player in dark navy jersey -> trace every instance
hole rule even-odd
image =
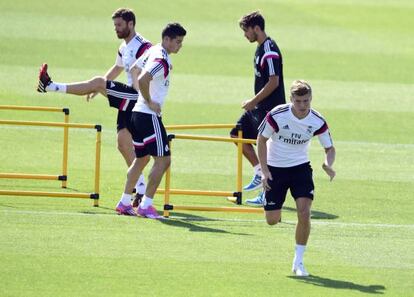
[[[239,24],[249,42],[257,42],[258,46],[254,58],[254,65],[255,79],[254,90],[255,96],[242,102],[242,107],[245,111],[237,123],[241,125],[243,133],[243,138],[252,139],[257,139],[257,129],[264,118],[267,112],[276,106],[285,103],[285,97],[283,77],[283,64],[282,55],[276,43],[265,32],[265,21],[262,15],[256,11],[242,17]],[[249,161],[254,169],[254,175],[250,184],[244,187],[244,191],[250,191],[261,188],[262,184],[261,179],[261,168],[253,145],[249,144],[243,144],[243,154]],[[263,198],[261,194],[256,198],[245,201],[251,205],[261,206],[263,203]],[[237,129],[233,129],[229,134],[233,137],[237,137]]]

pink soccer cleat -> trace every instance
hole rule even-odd
[[[138,215],[140,215],[140,216],[152,219],[159,219],[164,218],[158,214],[154,206],[150,206],[146,209],[141,208],[141,205],[139,205],[137,211]]]
[[[123,202],[119,202],[115,209],[119,215],[136,216],[138,216],[137,215],[134,210],[132,206],[133,205],[125,205],[121,203]]]

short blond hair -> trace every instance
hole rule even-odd
[[[312,92],[312,89],[308,82],[307,82],[304,80],[295,80],[292,84],[290,90],[291,95],[294,96],[294,95],[298,96],[302,96],[313,93]]]

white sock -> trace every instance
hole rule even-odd
[[[67,85],[62,83],[58,83],[52,82],[46,87],[46,91],[49,92],[55,92],[66,93],[67,87]]]
[[[261,175],[262,173],[262,172],[260,164],[256,164],[258,165],[254,166],[254,174],[257,175]]]
[[[303,264],[303,257],[306,247],[306,245],[302,245],[296,244],[295,249],[295,251],[294,264],[297,265],[302,262]]]
[[[142,209],[146,209],[153,204],[153,198],[147,197],[145,194],[140,204],[140,206]]]
[[[141,195],[145,194],[146,188],[145,179],[143,174],[141,174],[137,182],[135,187],[136,191],[136,193],[141,194]]]
[[[132,195],[130,194],[123,193],[121,197],[120,202],[125,205],[130,205],[131,203]]]

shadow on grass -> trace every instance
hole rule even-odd
[[[314,210],[311,210],[311,219],[330,219],[328,220],[336,219],[339,217],[336,215],[323,212]],[[283,207],[283,210],[287,210],[289,211],[296,212],[296,208],[288,207]]]
[[[339,289],[343,289],[359,291],[364,293],[377,294],[384,294],[385,286],[381,285],[362,285],[347,281],[338,280],[326,278],[314,275],[307,276],[309,277],[288,276],[288,278],[294,279],[304,283],[322,287]]]
[[[251,235],[244,233],[235,233],[231,232],[221,229],[207,227],[198,225],[196,222],[217,221],[217,220],[189,214],[178,213],[174,213],[174,218],[167,218],[159,220],[164,224],[169,225],[175,227],[187,228],[190,232],[207,232],[227,234],[238,235]]]

